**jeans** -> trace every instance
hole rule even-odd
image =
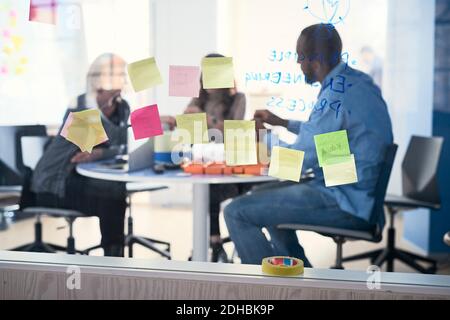
[[[240,195],[244,194],[251,189],[251,187],[256,184],[250,183],[242,184],[212,184],[209,186],[210,194],[210,236],[220,236],[219,216],[222,202],[228,199],[234,198]]]
[[[243,264],[261,264],[263,258],[280,255],[295,257],[303,260],[305,267],[312,267],[306,256],[303,248],[299,243],[295,230],[281,230],[276,227],[281,224],[297,224],[316,225],[357,230],[369,230],[373,227],[364,220],[341,210],[335,199],[315,189],[311,182],[302,184],[280,183],[266,185],[254,191],[250,194],[237,198],[226,207],[224,212],[227,228]],[[266,228],[270,235],[270,242],[265,236],[261,229]]]

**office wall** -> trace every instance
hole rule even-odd
[[[435,1],[407,0],[388,1],[388,13],[387,46],[385,66],[385,81],[383,87],[383,94],[388,104],[392,120],[395,140],[399,145],[397,156],[392,175],[389,192],[401,193],[401,163],[411,136],[415,135],[430,136],[432,131],[433,88],[434,78],[434,35]]]
[[[450,169],[448,165],[450,161],[450,59],[450,0],[436,0],[436,15],[435,46],[434,85],[434,90],[433,135],[444,137],[444,143],[442,151],[440,165],[437,176],[442,205],[440,210],[409,212],[405,215],[405,237],[408,242],[419,248],[418,250],[428,254],[439,255],[450,253],[450,249],[443,241],[444,234],[450,230],[450,187],[448,183],[450,175]]]
[[[86,74],[90,64],[99,55],[105,52],[112,52],[120,55],[128,62],[148,57],[153,49],[154,42],[150,35],[152,31],[149,25],[151,12],[148,0],[133,0],[133,5],[127,0],[59,0],[56,13],[57,21],[56,25],[28,21],[30,0],[19,1],[1,0],[0,5],[0,125],[44,124],[54,126],[59,126],[66,109],[73,101],[75,97],[85,91]],[[132,106],[143,104],[150,99],[151,91],[132,95],[129,89],[125,96]],[[27,62],[18,68],[18,60]]]
[[[202,57],[208,53],[218,51],[219,41],[218,21],[219,9],[219,0],[152,0],[151,5],[154,13],[150,21],[153,32],[151,36],[155,41],[154,54],[162,76],[164,83],[154,89],[154,99],[148,103],[158,103],[160,114],[174,116],[183,112],[190,100],[189,98],[169,97],[168,76],[169,65],[200,65]],[[167,205],[190,204],[192,200],[192,186],[188,184],[184,185],[169,185],[170,189],[150,196],[151,203]]]

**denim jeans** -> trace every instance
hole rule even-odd
[[[262,258],[279,255],[295,257],[304,261],[305,267],[312,267],[307,258],[294,230],[281,230],[276,227],[281,224],[300,224],[315,225],[360,230],[368,230],[373,227],[364,220],[341,210],[334,198],[315,189],[312,182],[302,184],[280,183],[265,185],[249,194],[236,198],[224,210],[226,225],[243,264],[261,264]],[[261,228],[266,228],[270,235],[270,242],[264,235]]]

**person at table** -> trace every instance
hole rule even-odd
[[[374,202],[375,187],[387,147],[393,143],[391,120],[380,90],[369,76],[348,66],[341,61],[342,41],[336,29],[329,25],[320,24],[308,27],[301,32],[297,42],[298,62],[310,85],[318,82],[322,84],[317,103],[307,122],[287,121],[266,110],[257,111],[254,116],[258,123],[257,127],[263,128],[265,123],[275,126],[281,126],[298,135],[294,144],[284,146],[305,152],[303,167],[303,171],[312,168],[316,177],[313,181],[297,184],[280,183],[235,199],[225,208],[224,213],[227,226],[242,262],[246,264],[260,264],[263,258],[277,255],[297,257],[303,260],[306,267],[312,266],[299,242],[295,231],[280,230],[276,227],[281,224],[292,224],[315,225],[358,230],[368,230],[373,228],[374,224],[384,224],[383,216],[379,221],[370,221],[370,215]],[[319,165],[313,136],[347,129],[350,149],[356,160],[358,183],[326,188],[322,171]],[[270,232],[270,241],[264,236],[263,227]]]
[[[95,107],[100,109],[102,123],[109,140],[93,149],[91,153],[83,152],[75,145],[58,134],[52,141],[41,158],[33,174],[32,181],[32,191],[36,194],[37,206],[61,208],[76,210],[90,216],[98,216],[100,221],[101,245],[106,256],[123,256],[124,234],[124,219],[126,208],[126,189],[124,183],[104,181],[84,177],[76,173],[75,166],[80,163],[94,161],[113,157],[127,152],[127,125],[130,112],[130,108],[127,102],[121,97],[121,93],[126,83],[126,64],[124,60],[115,54],[106,53],[100,56],[93,62],[87,75],[87,89],[85,94],[80,95],[66,113],[61,127],[60,132],[70,112],[78,112]]]
[[[214,89],[204,89],[202,79],[201,81],[201,87],[198,98],[193,98],[186,108],[185,113],[206,113],[208,129],[215,129],[220,130],[223,135],[224,125],[224,120],[244,120],[246,105],[246,98],[243,93],[238,92],[236,88]],[[237,196],[247,190],[249,186],[236,184],[214,184],[210,186],[210,243],[212,250],[212,256],[211,260],[214,262],[225,262],[229,260],[223,248],[219,222],[220,207],[222,202],[226,200]],[[205,58],[216,58],[225,56],[218,54],[208,54]]]

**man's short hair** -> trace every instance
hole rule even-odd
[[[334,68],[341,60],[342,50],[342,41],[339,34],[334,26],[330,24],[315,24],[317,25],[312,25],[306,28],[302,31],[300,37],[304,38],[304,51],[305,57],[302,58],[311,61],[317,60],[324,64],[328,65],[330,68]]]

